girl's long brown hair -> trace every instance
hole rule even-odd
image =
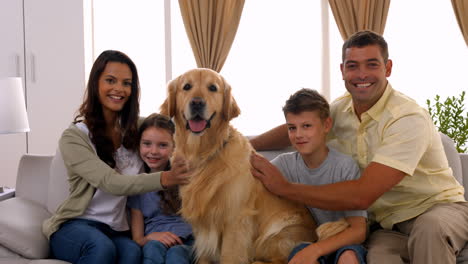
[[[164,214],[169,215],[177,215],[179,210],[181,206],[181,202],[179,194],[179,190],[178,186],[174,186],[157,192],[161,199],[160,206]],[[159,114],[155,113],[147,117],[143,122],[138,131],[138,141],[140,142],[143,132],[150,127],[154,127],[158,128],[163,129],[169,132],[172,138],[175,132],[175,127],[173,123],[169,117]],[[144,165],[146,174],[150,172],[150,168],[145,164]],[[164,170],[170,170],[170,162]]]

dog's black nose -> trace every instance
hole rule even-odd
[[[204,111],[205,103],[205,102],[203,98],[199,97],[195,97],[191,100],[190,104],[191,110],[196,113],[200,113],[203,109]]]

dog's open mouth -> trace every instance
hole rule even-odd
[[[196,133],[197,134],[203,132],[205,129],[210,128],[211,124],[211,120],[212,120],[216,113],[215,111],[208,120],[206,120],[202,117],[199,115],[195,115],[192,119],[188,120],[187,119],[186,128],[189,129],[192,133]]]

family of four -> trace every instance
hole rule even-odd
[[[288,263],[456,263],[456,257],[468,240],[468,204],[464,198],[464,189],[452,175],[438,132],[427,112],[412,100],[392,88],[387,79],[391,74],[392,62],[389,58],[387,44],[383,37],[371,31],[359,31],[343,43],[341,73],[348,93],[330,104],[314,90],[302,89],[293,94],[283,107],[286,123],[250,140],[256,150],[272,149],[292,145],[297,151],[280,155],[271,162],[259,155],[253,154],[251,158],[252,172],[271,193],[306,205],[318,224],[345,218],[349,225],[344,231],[321,241],[297,245],[291,253]],[[70,196],[61,204],[54,215],[43,223],[43,231],[50,240],[51,257],[75,263],[190,263],[194,260],[191,248],[194,239],[190,226],[176,213],[180,207],[177,185],[187,184],[191,173],[185,160],[176,157],[169,163],[174,146],[173,138],[174,126],[168,118],[155,113],[143,121],[139,119],[139,82],[135,64],[124,54],[117,51],[105,51],[96,60],[91,71],[85,98],[73,123],[62,135],[58,146],[67,169],[70,186]]]

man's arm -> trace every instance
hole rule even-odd
[[[254,149],[258,151],[267,150],[281,149],[290,146],[290,140],[289,142],[288,132],[286,124],[283,124],[255,137],[249,140]]]
[[[363,243],[366,237],[366,217],[353,216],[355,217],[347,217],[346,221],[351,225],[341,232],[328,238],[319,241],[310,245],[299,252],[295,255],[293,259],[288,263],[304,263],[309,261],[318,259],[320,256],[324,256],[336,251],[340,248],[351,245],[359,244]]]
[[[402,180],[406,174],[388,166],[373,162],[366,168],[359,179],[318,186],[292,183],[288,182],[277,168],[266,159],[258,154],[251,154],[252,174],[260,180],[269,191],[290,200],[296,201],[310,206],[326,210],[333,210],[337,211],[350,210],[365,210],[381,196]]]

